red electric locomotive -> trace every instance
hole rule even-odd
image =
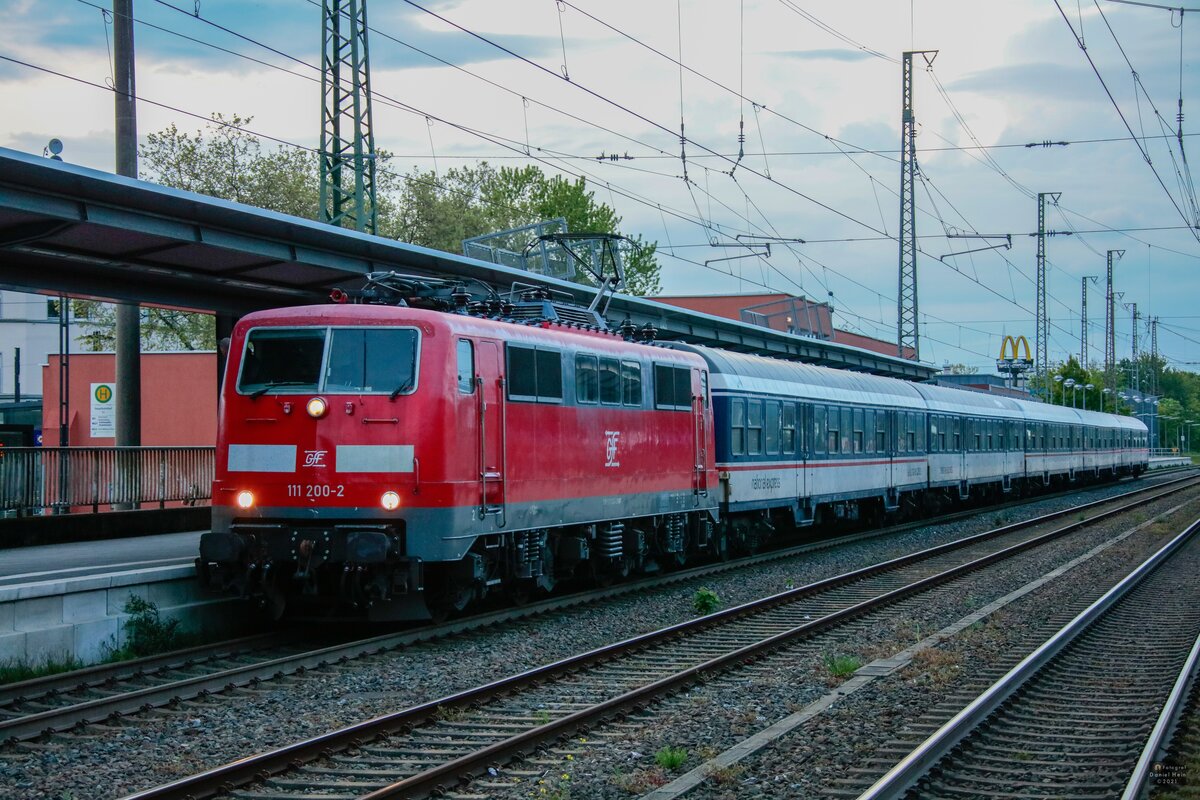
[[[522,304],[460,304],[461,313],[355,303],[281,309],[252,314],[240,320],[232,336],[222,392],[213,499],[213,530],[203,536],[198,567],[209,584],[261,599],[273,613],[368,616],[372,620],[418,619],[459,608],[496,590],[519,596],[548,589],[565,577],[587,575],[601,580],[684,561],[690,552],[719,550],[711,407],[706,364],[700,357],[606,331],[599,317],[575,308],[574,319],[519,319]],[[556,317],[551,302],[533,297],[532,304]]]

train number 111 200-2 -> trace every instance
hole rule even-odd
[[[344,485],[304,484],[288,484],[287,489],[288,497],[302,498],[327,498],[344,496]]]

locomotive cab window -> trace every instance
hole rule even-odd
[[[325,375],[324,392],[381,392],[404,394],[412,392],[415,384],[415,373],[417,333],[411,329],[377,328],[335,328],[331,330],[328,364]]]
[[[321,391],[335,393],[373,393],[397,395],[414,392],[417,377],[418,333],[410,328],[369,327],[365,328],[309,328],[295,329],[267,328],[252,330],[248,337],[238,384],[238,391],[245,394],[264,394],[276,387],[285,387],[288,392]]]
[[[288,387],[288,391],[317,391],[319,383],[327,333],[325,329],[260,328],[250,331],[245,347],[237,389],[243,394],[264,393],[275,387]]]

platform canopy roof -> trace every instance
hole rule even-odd
[[[145,182],[0,148],[0,285],[10,288],[184,307],[237,316],[261,308],[326,302],[331,288],[356,288],[367,273],[392,270],[408,274],[477,279],[505,292],[515,283],[539,283],[569,294],[586,306],[594,297],[596,289],[503,266]],[[620,294],[611,301],[608,318],[656,326],[660,337],[917,380],[929,379],[936,367],[850,346],[798,336]]]

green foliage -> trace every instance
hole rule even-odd
[[[700,614],[705,615],[712,613],[721,607],[721,602],[718,593],[708,588],[701,588],[696,591],[693,597],[693,606],[696,612]]]
[[[849,676],[862,666],[860,660],[852,656],[837,654],[825,654],[823,660],[826,668],[832,677],[839,678],[844,678]]]
[[[81,661],[73,657],[50,657],[36,664],[10,659],[0,662],[0,684],[14,683],[50,675],[59,674],[80,669],[84,666]]]
[[[655,755],[655,763],[664,769],[670,771],[675,771],[687,761],[688,752],[685,748],[679,747],[664,746]]]
[[[168,651],[179,646],[179,619],[168,618],[164,620],[161,616],[156,604],[131,593],[123,606],[123,612],[129,615],[123,623],[125,634],[125,645],[119,648],[111,648],[110,659],[114,661],[123,659],[144,657]]]
[[[476,165],[453,168],[442,173],[414,171],[407,176],[397,202],[395,236],[403,241],[460,254],[463,239],[559,217],[565,218],[568,230],[574,233],[618,233],[621,220],[612,207],[596,200],[585,179],[568,180],[560,176],[547,176],[536,166],[494,168],[485,161]],[[627,290],[634,295],[656,294],[660,291],[659,266],[655,258],[656,243],[645,242],[640,235],[631,237],[639,246],[625,253]],[[580,275],[577,281],[591,283],[587,275]]]
[[[1103,392],[1105,377],[1103,369],[1083,369],[1074,356],[1050,372],[1046,384],[1049,389],[1051,402],[1070,406],[1077,396],[1079,406],[1093,411],[1100,410],[1128,415],[1137,414],[1145,421],[1152,415],[1158,416],[1159,432],[1158,443],[1152,442],[1150,446],[1177,447],[1182,439],[1187,450],[1194,450],[1190,434],[1200,432],[1200,427],[1188,427],[1189,422],[1200,423],[1200,374],[1169,368],[1164,359],[1141,354],[1136,364],[1130,359],[1122,359],[1114,367],[1117,394],[1145,396],[1153,394],[1154,386],[1161,400],[1157,407],[1132,402]],[[1093,390],[1066,390],[1061,386],[1067,378],[1073,378],[1080,386],[1093,385]],[[1029,382],[1036,394],[1043,391],[1035,379]],[[1054,375],[1062,375],[1063,382],[1053,381]]]

